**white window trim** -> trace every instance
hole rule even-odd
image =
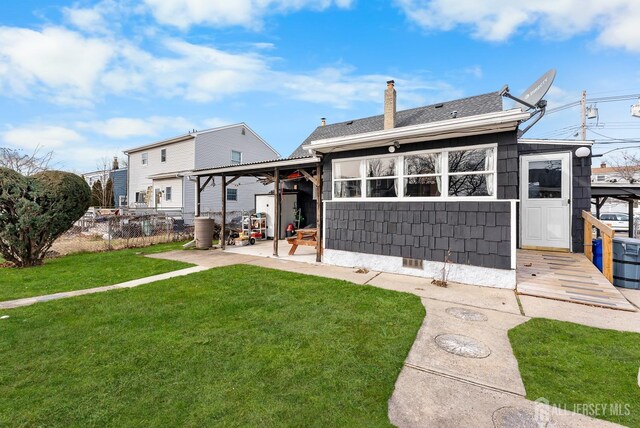
[[[172,199],[172,195],[173,191],[172,186],[166,186],[165,189],[165,201],[171,201]]]
[[[332,171],[335,171],[335,163],[349,161],[360,161],[360,177],[349,179],[339,179],[332,177],[331,189],[332,195],[332,201],[347,202],[384,202],[403,201],[426,202],[459,201],[488,201],[497,200],[498,185],[497,181],[497,159],[498,147],[497,143],[414,151],[399,154],[395,153],[343,158],[332,160]],[[441,153],[441,172],[436,174],[428,174],[423,176],[442,176],[442,196],[432,197],[416,197],[404,196],[404,179],[408,177],[416,177],[416,175],[404,175],[404,157],[409,155],[430,154],[433,153]],[[398,175],[387,177],[369,177],[369,179],[388,178],[395,178],[399,179],[398,190],[399,197],[366,197],[366,160],[380,158],[391,158],[393,157],[400,159],[397,165]],[[486,149],[493,148],[494,159],[492,171],[464,172],[448,173],[448,153],[465,150]],[[493,174],[493,182],[494,194],[490,196],[448,196],[449,175],[479,175],[481,174]],[[345,198],[339,198],[335,196],[335,183],[342,181],[357,181],[361,181],[361,197]]]
[[[167,159],[167,149],[161,149],[160,153],[161,163],[166,163]],[[164,153],[164,161],[163,158],[163,151]]]
[[[242,164],[243,154],[243,152],[241,151],[235,150],[231,150],[231,164]],[[240,154],[240,158],[239,162],[234,161],[233,156],[234,158],[234,152]]]
[[[141,165],[143,166],[147,166],[149,162],[148,152],[146,152],[141,154]]]
[[[225,196],[227,201],[230,202],[238,202],[238,193],[239,193],[237,188],[226,188],[225,192],[226,192]],[[236,196],[236,198],[234,199],[229,199],[229,191],[231,190],[235,190]]]

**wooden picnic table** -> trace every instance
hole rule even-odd
[[[292,246],[288,254],[293,255],[296,251],[299,245],[312,246],[316,248],[318,243],[317,240],[317,233],[318,233],[316,228],[309,228],[307,229],[301,229],[297,230],[295,236],[286,238],[288,243],[292,245]]]

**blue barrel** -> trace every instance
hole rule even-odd
[[[602,273],[603,269],[603,254],[602,239],[594,239],[592,242],[593,258],[593,263]]]
[[[640,289],[640,239],[618,237],[613,239],[613,282],[615,286],[634,289]]]

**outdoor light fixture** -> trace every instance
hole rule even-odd
[[[400,144],[398,141],[394,141],[393,144],[388,147],[388,151],[391,153],[393,153],[398,149],[400,148]]]
[[[590,149],[587,147],[580,147],[575,151],[575,155],[579,158],[583,158],[588,157],[591,153]]]

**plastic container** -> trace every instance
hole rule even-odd
[[[194,222],[195,228],[194,233],[196,244],[196,249],[208,249],[212,247],[213,240],[214,228],[215,223],[213,219],[206,218],[196,217]]]
[[[640,239],[618,237],[613,239],[613,282],[615,286],[634,289],[640,289]]]
[[[603,254],[602,239],[595,239],[592,241],[593,259],[593,263],[602,273],[603,269]]]

